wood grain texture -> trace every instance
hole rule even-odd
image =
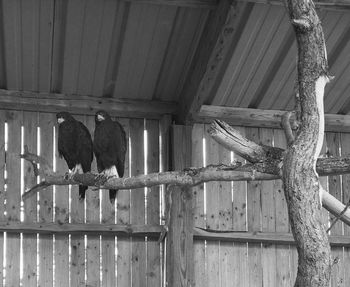
[[[238,231],[246,231],[248,227],[247,216],[247,186],[246,182],[238,181],[240,182],[233,182],[232,186],[233,206],[233,230]],[[236,270],[234,279],[238,286],[248,286],[249,282],[248,255],[248,245],[246,242],[238,243],[240,242],[234,243],[233,265],[233,269]],[[237,127],[238,130],[244,137],[245,133],[245,128],[241,127]],[[236,154],[234,152],[234,160],[238,160],[244,162],[244,160]]]
[[[260,201],[262,184],[258,181],[253,181],[248,183],[247,184],[247,209],[248,231],[261,231],[261,208]],[[261,253],[261,244],[248,244],[248,255],[249,277],[249,286],[262,286],[262,276]],[[247,138],[256,142],[259,141],[259,130],[256,128],[246,128],[246,134]]]
[[[83,234],[72,234],[70,237],[71,252],[71,256],[70,261],[71,262],[70,269],[70,280],[71,286],[84,286],[86,282],[85,281],[85,270],[86,266],[85,261],[85,243]],[[71,186],[70,195],[71,200],[70,219],[70,223],[85,223],[85,208],[84,201],[79,200],[79,186]],[[74,115],[75,119],[84,123],[85,121],[85,116],[78,116]]]
[[[20,160],[17,153],[21,151],[21,136],[22,112],[7,112],[5,117],[8,125],[8,139],[6,157],[7,184],[6,195],[6,219],[11,222],[20,222],[20,216],[21,174],[21,167]],[[19,286],[20,280],[20,251],[20,234],[7,234],[6,271],[6,286]]]
[[[194,240],[193,245],[194,267],[194,282],[195,286],[206,286],[207,282],[206,280],[205,257],[205,240]],[[194,124],[192,130],[192,161],[191,166],[204,166],[203,149],[203,139],[205,135],[205,128],[203,124]],[[193,214],[194,226],[198,227],[205,228],[206,224],[205,222],[204,205],[204,184],[202,184],[192,188],[193,198]]]
[[[209,105],[202,105],[199,112],[196,117],[197,122],[210,122],[217,118],[225,121],[230,124],[255,127],[274,128],[281,128],[281,116],[286,113],[286,111],[278,110],[268,110],[248,108],[225,107]],[[325,131],[346,132],[350,132],[350,116],[348,115],[325,114]],[[294,120],[293,116],[291,120]]]
[[[274,187],[274,181],[265,181],[261,183],[261,209],[262,223],[261,230],[264,232],[276,232],[276,218],[275,214],[276,210],[275,201],[275,193],[271,192]],[[262,269],[263,286],[279,286],[276,284],[277,270],[278,268],[276,254],[276,246],[268,244],[262,244],[262,255],[261,259]],[[272,146],[273,144],[273,129],[263,129],[263,128],[259,130],[260,136],[260,142],[265,145]]]
[[[131,286],[131,239],[119,236],[117,239],[117,248],[118,252],[117,261],[117,286]],[[119,190],[117,194],[117,224],[130,224],[130,204],[131,190]],[[129,143],[125,161],[124,176],[130,176],[130,123],[129,119],[119,119],[119,121],[122,125],[126,133],[127,138]]]
[[[160,119],[165,114],[174,114],[177,110],[177,104],[173,102],[151,101],[119,100],[111,98],[104,98],[80,95],[75,92],[71,94],[45,93],[22,92],[15,90],[0,90],[0,101],[2,109],[16,110],[21,109],[29,111],[38,111],[55,113],[64,110],[75,114],[88,115],[94,115],[99,110],[108,110],[111,116],[118,116],[143,118],[144,117],[152,119]]]
[[[233,50],[231,45],[235,38],[236,32],[240,17],[239,8],[243,6],[243,11],[245,6],[231,5],[232,1],[223,0],[219,2],[217,9],[210,13],[199,44],[200,49],[197,50],[191,66],[191,74],[186,81],[180,99],[180,121],[191,120],[205,101],[209,102],[213,92],[214,86],[218,80],[218,75],[226,68],[227,64],[226,58],[229,58]]]
[[[166,277],[168,286],[189,286],[193,284],[193,239],[192,230],[193,226],[192,207],[192,194],[190,189],[186,187],[169,186],[170,197],[171,196],[169,209],[169,231],[167,237],[167,273]],[[172,156],[173,166],[174,169],[181,169],[190,164],[191,158],[191,143],[192,127],[186,126],[173,126],[172,133],[172,146],[174,147]],[[181,238],[177,234],[182,234]]]
[[[286,201],[284,194],[282,182],[281,180],[275,180],[273,186],[274,195],[275,215],[275,219],[276,223],[275,232],[287,232],[290,230],[289,223],[288,211]],[[291,276],[291,271],[289,266],[289,262],[290,246],[284,246],[276,245],[276,282],[277,286],[288,287],[292,285]],[[286,148],[286,140],[284,132],[280,130],[275,129],[273,132],[274,140],[274,146],[282,148]]]
[[[334,286],[347,286],[343,285],[344,279],[344,269],[340,266],[343,266],[343,247],[332,247],[332,257],[339,262],[333,266],[331,274],[331,284]],[[340,156],[341,141],[340,133],[327,133],[325,137],[327,144],[327,154],[330,156]],[[338,199],[343,202],[343,196],[342,191],[341,180],[340,176],[328,176],[328,183],[329,193]],[[332,228],[330,231],[330,234],[335,235],[343,235],[344,224],[338,221]],[[330,224],[335,220],[334,216],[330,215]]]
[[[156,172],[160,170],[159,163],[160,148],[159,137],[159,122],[155,120],[146,120],[145,127],[147,131],[147,159],[146,163],[147,167],[147,172]],[[146,273],[147,279],[147,286],[161,286],[161,249],[160,251],[161,244],[157,242],[157,239],[153,239],[147,238],[147,269]],[[160,224],[160,187],[147,188],[147,224]]]
[[[0,110],[0,170],[3,172],[0,172],[0,217],[3,222],[5,219],[5,204],[4,206],[5,198],[5,176],[4,172],[5,168],[5,158],[6,154],[5,149],[5,120],[6,122],[5,112],[2,110]],[[0,258],[3,258],[5,254],[4,251],[4,233],[0,231]],[[2,287],[3,286],[4,268],[3,260],[0,260],[0,287]]]
[[[39,285],[44,286],[53,286],[53,235],[39,235],[39,254],[40,258],[39,271]],[[55,115],[51,114],[41,113],[39,115],[40,137],[40,154],[47,159],[50,164],[52,164],[53,158],[53,127],[56,121]],[[48,187],[45,193],[40,194],[39,201],[40,208],[39,213],[39,222],[53,222],[53,187]]]
[[[55,234],[55,276],[54,278],[55,282],[55,286],[64,287],[69,285],[69,275],[68,277],[70,267],[69,262],[69,234]],[[61,224],[68,224],[70,215],[69,212],[69,186],[55,186],[55,221],[54,225],[58,226]],[[57,147],[55,152],[56,162],[56,171],[68,171],[68,167],[64,159],[59,157]],[[57,144],[58,129],[56,129],[56,136],[55,140]]]
[[[169,5],[182,7],[203,8],[214,8],[217,6],[216,1],[210,0],[189,0],[191,1],[183,0],[155,0],[122,0],[126,2],[137,3],[141,3],[159,5]]]
[[[23,234],[23,277],[22,282],[23,286],[37,286],[37,234]],[[23,112],[23,120],[24,136],[23,143],[29,146],[33,151],[37,151],[37,135],[38,117],[38,113],[32,112]],[[35,195],[27,201],[24,201],[24,222],[29,224],[37,222],[37,197]],[[35,184],[37,179],[33,174],[32,165],[27,162],[24,162],[24,190]]]
[[[145,166],[144,165],[144,120],[136,120],[132,119],[130,122],[131,159],[130,166],[131,175],[143,174]],[[132,286],[143,286],[144,282],[146,282],[146,265],[144,264],[146,261],[146,245],[145,238],[132,238],[132,257],[131,262],[132,282]],[[130,220],[132,224],[145,224],[145,193],[143,187],[138,189],[134,189],[131,193],[131,218]]]
[[[100,287],[100,235],[87,235],[86,252],[86,285]],[[92,190],[91,187],[86,191],[86,223],[99,224],[100,222],[100,197],[99,190]],[[92,135],[94,130],[95,124],[95,120],[93,116],[88,116],[90,117],[86,117],[85,125],[89,130]],[[92,165],[91,170],[96,172],[97,170],[95,160]]]
[[[347,269],[346,267],[350,262],[350,248],[345,247],[344,250],[343,264],[344,276],[343,286],[346,286],[350,284],[350,276],[348,271],[347,273]],[[345,204],[349,202],[350,198],[350,176],[348,175],[342,175],[342,185],[343,197],[343,201]],[[341,148],[341,156],[345,156],[350,154],[350,134],[348,133],[342,133],[341,136],[340,140]],[[346,236],[350,235],[350,227],[344,224],[344,236]]]
[[[220,220],[221,214],[219,211],[221,208],[219,199],[222,192],[221,183],[219,182],[210,182],[205,184],[206,192],[206,208],[207,212],[206,217],[206,228],[217,230],[220,230]],[[220,260],[218,260],[220,252],[220,241],[211,241],[207,242],[206,251],[206,286],[212,286],[219,282],[220,278]],[[212,138],[206,133],[205,135],[206,145],[206,164],[218,164],[220,155],[219,154],[219,144]],[[205,126],[205,130],[207,130],[208,126]]]

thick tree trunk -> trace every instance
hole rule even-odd
[[[324,121],[323,100],[324,88],[328,80],[326,54],[323,34],[319,19],[316,14],[312,1],[304,0],[305,1],[287,0],[290,17],[295,29],[298,45],[298,79],[300,103],[300,116],[301,126],[295,140],[288,148],[283,161],[283,180],[285,193],[293,235],[296,241],[298,253],[298,269],[295,287],[328,287],[331,273],[331,252],[325,228],[321,220],[321,188],[316,168],[316,162],[322,146],[324,133]]]

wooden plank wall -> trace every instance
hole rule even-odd
[[[37,222],[76,223],[160,224],[161,218],[160,189],[156,187],[149,189],[140,189],[133,192],[126,190],[118,192],[116,201],[112,206],[108,192],[88,189],[85,201],[79,200],[77,187],[60,186],[50,187],[47,191],[22,202],[20,193],[37,183],[31,165],[18,157],[24,145],[28,145],[30,151],[44,156],[58,172],[66,173],[67,165],[57,154],[57,128],[55,114],[20,111],[0,111],[0,221],[33,223]],[[46,286],[63,286],[67,287],[84,286],[161,286],[163,278],[163,259],[161,244],[157,243],[158,238],[141,237],[133,238],[93,235],[22,234],[13,232],[11,233],[0,233],[0,286]],[[160,157],[164,163],[166,156],[160,154],[160,130],[167,130],[156,120],[132,119],[123,118],[118,120],[123,125],[128,137],[128,148],[125,169],[125,176],[160,171]],[[94,129],[94,116],[74,116],[86,125],[92,134]],[[95,159],[91,170],[96,171]]]
[[[159,188],[119,191],[114,205],[110,204],[108,192],[88,189],[85,202],[79,201],[77,187],[52,187],[46,192],[22,202],[21,193],[38,181],[33,175],[32,166],[18,157],[26,144],[31,151],[39,153],[47,158],[57,170],[65,172],[67,168],[65,162],[59,158],[57,150],[57,131],[55,114],[17,111],[0,111],[0,217],[1,221],[30,223],[53,222],[59,224],[78,223],[160,224],[163,202]],[[21,234],[13,232],[0,234],[0,286],[161,286],[164,279],[162,248],[155,238],[133,238],[93,235],[53,235]],[[195,286],[291,286],[296,275],[297,259],[295,247],[275,244],[238,243],[204,240],[194,240],[193,249],[193,275]],[[278,232],[289,232],[290,228],[281,181],[259,182],[206,183],[193,188],[194,226],[220,230]],[[125,176],[154,172],[160,170],[160,162],[166,158],[165,137],[160,141],[159,134],[167,129],[154,120],[130,119],[119,119],[128,136],[128,151],[125,169]],[[192,141],[192,166],[200,166],[242,159],[217,144],[206,133],[208,126],[195,123],[191,133],[185,133]],[[350,279],[347,268],[350,261],[350,248],[335,247],[332,252],[337,261],[332,272],[332,286],[350,286]],[[262,143],[286,147],[283,131],[263,128],[243,128],[238,129],[249,138]],[[350,155],[350,134],[327,133],[322,151],[330,155]],[[327,190],[345,203],[349,200],[350,175],[322,178],[322,183]],[[330,232],[335,235],[349,235],[349,228],[338,222]],[[92,132],[94,128],[94,118],[90,116],[77,116]],[[324,222],[328,225],[333,218],[325,213]],[[92,169],[96,172],[96,165],[94,161]]]
[[[295,246],[273,244],[245,243],[235,243],[199,239],[194,240],[194,274],[195,286],[205,287],[218,286],[250,286],[254,287],[265,286],[293,286],[297,269],[297,254]],[[287,209],[281,181],[277,180],[269,182],[265,181],[222,183],[208,183],[194,188],[193,192],[194,216],[194,225],[203,228],[222,230],[277,232],[290,232]],[[192,133],[192,166],[196,166],[229,162],[233,159],[242,160],[237,156],[225,150],[209,137],[206,131],[208,127],[202,124],[195,124]],[[338,263],[334,267],[332,273],[332,287],[344,286],[350,286],[350,278],[348,268],[350,261],[350,248],[333,247],[332,252]],[[249,139],[269,145],[285,148],[286,143],[283,131],[278,129],[236,127]],[[341,155],[350,156],[350,134],[328,133],[325,137],[323,152],[335,156]],[[345,203],[349,201],[350,175],[322,178],[321,182],[325,189]],[[349,228],[338,222],[331,231],[332,235],[349,235]],[[324,219],[325,224],[329,225],[332,218],[325,212]]]

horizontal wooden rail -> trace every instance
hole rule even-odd
[[[269,110],[245,108],[223,107],[219,106],[203,105],[195,118],[196,122],[202,122],[211,123],[213,120],[218,119],[223,120],[231,125],[244,126],[248,126],[264,128],[281,128],[281,120],[286,111],[278,110]],[[325,114],[325,131],[342,132],[350,132],[350,115]],[[290,121],[294,121],[293,116]]]
[[[217,1],[213,0],[123,0],[121,1],[128,2],[142,4],[163,5],[167,5],[181,7],[203,8],[213,9],[217,7]]]
[[[177,110],[177,104],[172,102],[132,100],[123,100],[110,98],[89,96],[70,94],[44,93],[39,93],[9,90],[0,89],[0,103],[1,109],[47,112],[55,113],[63,110],[76,114],[83,114],[94,115],[99,110],[108,110],[110,115],[122,117],[145,118],[159,119],[165,114],[175,114]]]
[[[0,232],[27,233],[54,234],[94,234],[136,237],[142,237],[146,236],[151,237],[159,237],[162,233],[166,232],[166,227],[161,225],[132,225],[110,224],[93,224],[57,223],[44,223],[0,222]],[[227,241],[249,243],[259,243],[283,245],[294,245],[295,243],[291,233],[256,232],[234,231],[221,232],[219,231],[209,231],[196,227],[193,229],[194,240]],[[350,247],[350,236],[330,236],[329,238],[332,246],[339,246]]]
[[[294,245],[295,243],[294,239],[291,233],[284,233],[262,232],[251,232],[239,231],[217,232],[209,231],[199,228],[195,227],[193,232],[194,236],[194,240],[226,241],[246,243],[262,243],[266,244],[287,245]],[[350,236],[335,236],[331,235],[333,236],[329,236],[329,239],[331,246],[337,246],[350,247]]]
[[[317,0],[313,2],[316,6],[318,8],[329,10],[349,10],[350,6],[350,2],[347,0],[326,1],[321,1]],[[284,6],[284,1],[280,0],[237,0],[240,2],[247,2],[259,4],[273,5]]]
[[[165,229],[164,226],[158,225],[131,225],[109,224],[90,224],[56,223],[32,223],[0,222],[0,231],[4,232],[29,233],[52,234],[96,234],[107,235],[130,236],[154,236],[158,237]]]

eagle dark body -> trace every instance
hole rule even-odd
[[[96,125],[94,135],[94,151],[97,163],[97,168],[99,173],[104,172],[109,169],[115,166],[119,177],[123,177],[124,173],[125,158],[127,147],[127,141],[126,134],[123,128],[119,122],[113,121],[109,115],[105,111],[101,111],[96,113],[95,120]],[[111,202],[115,199],[117,190],[110,190],[109,194]],[[99,121],[99,117],[101,118]],[[109,174],[105,174],[106,176]]]
[[[75,120],[69,113],[65,112],[61,112],[56,115],[57,119],[62,118],[65,120],[59,124],[58,133],[58,151],[60,156],[64,158],[70,170],[73,170],[76,166],[80,164],[83,172],[85,173],[91,171],[91,164],[93,160],[93,144],[90,132],[84,124],[79,121]],[[85,198],[85,192],[88,186],[79,185],[79,195],[81,199]]]

